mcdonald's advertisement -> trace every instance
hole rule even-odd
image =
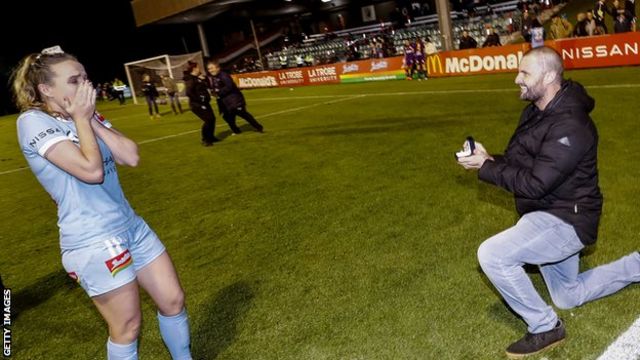
[[[618,66],[640,65],[640,33],[636,32],[546,41],[545,45],[554,48],[562,56],[565,69],[573,69]],[[531,48],[529,43],[513,45],[443,52],[428,56],[426,62],[429,77],[456,76],[511,72],[516,72],[523,55]]]
[[[403,56],[373,59],[308,67],[304,67],[282,70],[232,75],[240,88],[288,87],[320,84],[343,83],[404,79]],[[546,41],[545,45],[556,49],[563,59],[565,69],[573,69],[616,66],[640,65],[640,32],[632,32],[617,34]],[[517,72],[521,59],[531,47],[529,43],[520,44],[442,52],[427,56],[425,65],[429,77],[461,76],[498,73]]]
[[[512,72],[517,72],[520,61],[531,46],[527,43],[522,44],[454,51],[442,52],[435,54],[429,55],[426,60],[427,73],[429,77],[457,76],[481,74]]]

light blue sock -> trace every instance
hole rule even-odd
[[[185,308],[178,314],[173,316],[164,316],[159,313],[157,313],[161,335],[171,355],[173,360],[190,360],[192,359],[190,351],[190,338],[188,317]]]
[[[138,360],[137,350],[137,346],[138,344],[137,340],[129,344],[124,345],[120,344],[113,343],[109,337],[107,344],[107,360]]]

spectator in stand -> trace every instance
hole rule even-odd
[[[313,54],[309,53],[307,54],[306,54],[304,59],[306,67],[307,66],[313,66],[314,60]]]
[[[598,27],[594,18],[593,13],[594,12],[590,11],[586,13],[585,27],[586,33],[587,31],[587,36],[591,36],[599,34],[603,32],[602,28],[599,30],[597,29]]]
[[[177,86],[173,78],[172,78],[167,74],[165,74],[162,79],[163,86],[166,88],[167,95],[174,115],[178,115],[178,110],[181,115],[183,112],[179,98]]]
[[[280,56],[279,54],[279,58],[280,68],[282,69],[286,69],[288,66],[288,58],[286,54],[287,53],[281,52]]]
[[[618,13],[615,19],[614,26],[614,31],[615,33],[619,33],[630,32],[632,27],[631,19],[633,18],[631,16],[626,10],[621,13]]]
[[[477,42],[474,38],[470,36],[467,30],[464,30],[461,39],[460,37],[459,49],[466,49],[477,48]]]
[[[486,39],[482,46],[483,47],[501,46],[501,44],[499,36],[492,27],[489,30],[488,28],[489,34]]]
[[[244,60],[244,67],[247,72],[250,72],[255,71],[255,62],[253,58],[251,57],[245,57]]]
[[[583,37],[588,36],[588,33],[586,27],[587,27],[587,23],[586,14],[582,12],[581,12],[577,14],[576,23],[573,33],[573,37]]]
[[[221,70],[218,62],[214,60],[209,60],[207,64],[207,69],[209,73],[209,84],[218,101],[218,105],[222,114],[223,118],[228,124],[234,134],[238,134],[242,132],[237,126],[235,121],[236,115],[244,119],[250,124],[259,132],[263,132],[263,127],[246,109],[246,102],[243,95],[230,76]]]
[[[524,14],[524,19],[521,33],[526,42],[531,42],[531,35],[532,37],[531,30],[533,28],[540,27],[542,26],[534,12],[529,11]]]
[[[155,86],[151,80],[150,74],[144,74],[142,81],[142,91],[145,97],[148,107],[149,114],[152,120],[154,118],[154,114],[153,110],[155,110],[155,117],[160,118],[158,107],[156,100],[158,98],[159,94]]]
[[[625,0],[625,2],[624,9],[629,12],[628,13],[631,18],[631,31],[635,32],[636,30],[637,18],[635,4],[635,0]],[[617,3],[618,0],[616,0]]]
[[[551,21],[552,19],[552,23],[550,26],[550,35],[551,39],[562,39],[571,37],[574,29],[572,24],[563,16],[553,15]]]
[[[604,34],[609,33],[605,23],[605,14],[609,13],[614,19],[617,14],[616,14],[615,10],[608,6],[605,2],[605,0],[598,0],[594,7],[593,14],[595,22],[597,27],[602,27]]]
[[[614,25],[618,27],[614,32],[624,32],[635,31],[635,23],[636,21],[634,0],[626,0],[623,8],[619,1],[620,0],[616,0],[612,3],[617,11],[617,16],[616,21]],[[620,15],[622,15],[625,17],[619,19]],[[624,31],[618,31],[618,29],[622,30]],[[620,21],[620,25],[618,24]]]
[[[304,59],[302,55],[303,54],[296,54],[295,57],[297,67],[303,67],[304,65]]]

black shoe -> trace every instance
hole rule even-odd
[[[203,140],[201,144],[206,147],[208,147],[213,146],[213,142],[204,141]]]
[[[511,359],[520,359],[526,356],[533,355],[554,347],[564,341],[566,335],[564,325],[561,319],[559,319],[555,327],[551,330],[536,334],[528,333],[522,338],[509,346],[506,350],[507,357]]]
[[[261,126],[259,127],[257,127],[256,130],[257,132],[262,133],[264,132],[264,128]]]
[[[219,142],[222,140],[216,137],[214,137],[211,142],[213,143],[218,142]]]

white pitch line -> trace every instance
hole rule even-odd
[[[1,172],[0,171],[0,175],[3,175],[12,173],[24,170],[29,169],[29,167],[20,167],[20,168],[9,170]]]
[[[271,113],[260,116],[259,118],[263,118],[277,115],[306,109],[322,105],[326,105],[349,100],[363,97],[365,95],[353,95],[348,97],[330,101],[322,102],[300,107],[293,108]],[[170,135],[140,141],[138,144],[145,144],[159,141],[177,137],[198,132],[200,129],[192,130]],[[19,168],[0,172],[0,175],[4,175],[29,169],[29,167],[23,167]],[[226,125],[219,125],[215,127],[222,127]]]
[[[640,318],[638,318],[626,331],[615,340],[597,360],[635,360],[640,359]]]

